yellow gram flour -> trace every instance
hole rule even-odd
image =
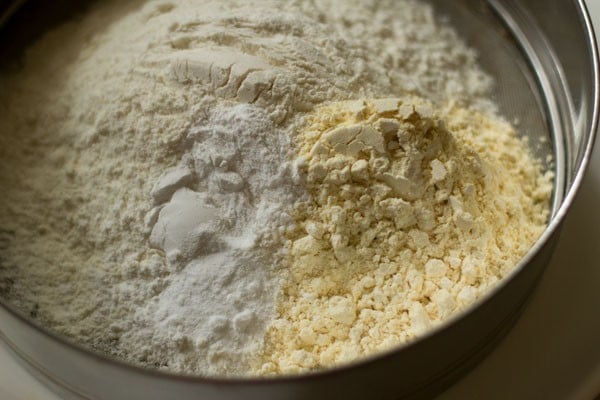
[[[449,104],[440,110],[420,99],[379,99],[375,100],[338,102],[318,108],[298,135],[300,154],[311,199],[296,205],[297,228],[290,234],[290,269],[278,307],[278,316],[267,332],[267,346],[256,372],[260,374],[297,373],[354,360],[405,342],[471,304],[511,270],[545,229],[552,186],[552,173],[543,174],[541,164],[531,156],[523,139],[519,139],[511,126],[497,117]]]

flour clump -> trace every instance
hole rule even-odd
[[[551,190],[550,176],[537,175],[541,165],[530,156],[510,125],[492,115],[449,105],[435,112],[431,103],[411,98],[363,101],[358,114],[355,102],[334,103],[317,109],[298,136],[301,157],[305,158],[306,187],[311,195],[307,201],[300,200],[295,207],[297,232],[290,232],[291,261],[283,299],[278,305],[278,316],[268,332],[268,345],[260,373],[295,373],[337,364],[385,350],[414,338],[469,305],[493,286],[513,268],[523,254],[515,251],[523,243],[531,243],[542,233],[548,214],[547,203]],[[546,190],[541,199],[528,195],[539,188]],[[304,351],[307,355],[299,361],[294,355]],[[503,137],[502,144],[497,142],[498,135]]]

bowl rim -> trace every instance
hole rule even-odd
[[[36,320],[32,319],[0,297],[0,306],[20,322],[33,328],[36,332],[85,357],[92,357],[97,360],[115,367],[146,376],[182,382],[210,385],[247,386],[260,386],[322,379],[360,368],[372,363],[389,358],[396,354],[438,335],[470,314],[492,298],[510,283],[550,240],[559,229],[572,205],[587,172],[598,130],[600,115],[600,63],[597,36],[585,0],[574,0],[587,39],[586,43],[592,60],[593,83],[593,109],[589,134],[586,142],[582,144],[585,148],[571,184],[555,214],[551,218],[543,233],[516,266],[502,279],[498,285],[488,291],[473,303],[416,338],[387,350],[370,355],[351,362],[305,373],[258,377],[225,377],[184,374],[143,367],[84,345],[70,338],[44,326]],[[0,16],[0,26],[5,23],[19,6],[27,0],[16,0],[15,5],[4,15]],[[21,358],[20,349],[12,348]],[[4,337],[0,327],[0,341]],[[39,366],[31,365],[37,370]],[[11,346],[10,338],[6,338]]]

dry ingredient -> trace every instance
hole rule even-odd
[[[299,177],[294,173],[291,137],[283,130],[275,128],[263,109],[254,105],[221,103],[211,107],[209,112],[192,126],[183,144],[183,156],[178,165],[164,172],[151,191],[155,206],[146,216],[150,244],[163,251],[172,269],[169,285],[134,313],[135,329],[125,329],[120,341],[125,346],[139,346],[143,342],[154,360],[170,360],[169,367],[194,372],[200,364],[204,374],[243,374],[249,362],[261,349],[266,328],[274,316],[274,304],[279,288],[278,269],[285,263],[279,230],[293,222],[288,212],[304,192],[293,183]]]
[[[317,109],[300,135],[300,155],[304,160],[310,200],[299,202],[296,208],[297,231],[292,237],[291,266],[277,318],[269,329],[267,350],[259,372],[272,374],[296,373],[350,361],[396,346],[426,331],[472,303],[509,272],[543,231],[548,214],[548,201],[552,187],[552,174],[540,175],[541,164],[533,159],[510,125],[494,116],[450,105],[436,110],[432,104],[416,99],[386,99],[336,103]]]
[[[227,376],[297,372],[341,362],[403,342],[474,300],[506,272],[529,247],[546,222],[550,175],[543,176],[510,126],[496,118],[489,94],[492,80],[478,67],[475,55],[448,26],[437,21],[430,6],[417,0],[349,1],[332,0],[176,1],[113,0],[100,2],[81,17],[47,34],[28,50],[21,70],[0,77],[0,187],[7,188],[0,199],[0,295],[50,328],[91,347],[141,365],[183,373]],[[467,240],[459,249],[455,239],[473,237],[477,231],[487,252]],[[381,100],[344,102],[364,97]],[[410,95],[433,100],[428,105]]]

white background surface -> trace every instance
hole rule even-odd
[[[565,224],[562,236],[554,257],[530,304],[515,327],[492,354],[464,379],[441,396],[439,400],[487,399],[491,400],[552,399],[592,400],[600,393],[600,140],[598,140],[589,171],[579,195]],[[0,400],[59,400],[18,365],[0,345]],[[596,25],[600,32],[600,0],[587,0]]]

